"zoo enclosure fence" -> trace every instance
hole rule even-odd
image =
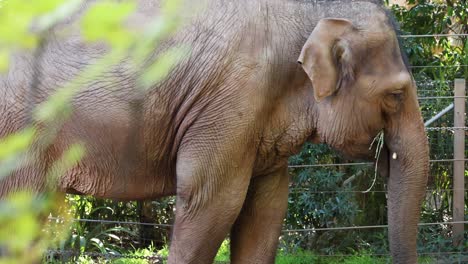
[[[465,164],[468,160],[465,156],[465,138],[468,133],[468,128],[465,124],[465,107],[467,97],[465,93],[466,88],[466,84],[465,80],[458,79],[453,83],[455,92],[453,96],[419,96],[418,100],[421,102],[427,102],[431,100],[454,100],[453,105],[454,117],[454,126],[448,126],[426,127],[427,133],[440,133],[442,132],[454,137],[453,157],[445,159],[431,159],[430,164],[442,163],[453,164],[454,172],[453,188],[447,189],[427,189],[427,193],[438,192],[449,192],[453,193],[454,200],[452,204],[454,214],[451,221],[424,223],[419,223],[419,228],[431,226],[437,226],[445,228],[453,225],[453,231],[454,243],[460,243],[455,239],[463,239],[464,233],[464,226],[468,223],[465,219],[464,205],[465,197],[468,191],[465,185],[464,179],[465,175]],[[91,252],[79,252],[67,250],[49,250],[46,255],[52,259],[57,256],[68,257],[83,255],[95,258],[112,259],[120,258],[143,259],[150,261],[152,263],[163,263],[164,260],[159,256],[155,255],[151,256],[140,256]],[[294,236],[300,236],[306,233],[311,233],[323,231],[342,231],[372,229],[387,229],[389,225],[368,225],[366,226],[352,226],[321,228],[287,229],[282,231],[283,235]],[[169,224],[161,224],[138,222],[115,221],[95,219],[71,219],[73,221],[93,223],[101,225],[128,225],[151,226],[157,228],[169,229],[173,226]],[[366,162],[354,162],[350,163],[310,164],[294,165],[290,165],[289,169],[310,168],[321,168],[341,166],[367,166],[371,167],[374,163]],[[464,263],[468,261],[468,252],[444,251],[439,251],[435,252],[419,252],[419,255],[434,257],[441,259],[448,256],[457,256],[459,263]],[[346,192],[363,194],[364,190],[338,190],[334,191],[326,190],[311,190],[307,188],[291,187],[289,192],[294,193],[306,192],[309,194],[334,194]],[[62,223],[64,219],[57,217],[49,217],[49,221],[57,223]],[[435,115],[436,119],[432,122],[437,122],[443,115],[448,112],[443,110]],[[389,257],[389,254],[360,254],[369,256],[382,257]],[[353,256],[344,254],[336,255],[323,255],[316,255],[322,257]],[[385,193],[388,191],[382,190],[371,190],[367,193]],[[430,142],[431,147],[432,147],[439,142]],[[437,114],[444,112],[441,116]]]
[[[468,160],[465,157],[465,137],[468,133],[468,128],[465,123],[466,89],[466,81],[459,79],[454,81],[454,95],[449,95],[419,96],[418,100],[422,106],[427,102],[434,100],[453,100],[453,106],[447,105],[446,109],[440,109],[439,115],[433,116],[432,123],[454,108],[454,126],[449,126],[427,127],[426,132],[431,133],[449,132],[454,135],[453,157],[444,159],[431,159],[429,164],[442,163],[452,163],[454,168],[453,178],[454,176],[453,188],[449,189],[428,189],[427,192],[452,192],[454,197],[453,200],[453,221],[449,221],[429,223],[419,223],[419,228],[427,226],[442,226],[446,227],[452,224],[454,233],[459,235],[457,236],[463,240],[464,230],[464,225],[468,224],[468,221],[465,221],[464,202],[468,190],[465,186],[465,164]],[[46,254],[47,257],[52,259],[57,256],[78,256],[83,255],[96,258],[111,259],[119,258],[142,259],[148,260],[151,263],[163,263],[163,258],[157,255],[149,256],[140,256],[117,254],[90,252],[79,252],[67,250],[49,250]],[[369,226],[356,226],[321,228],[284,230],[281,232],[284,234],[300,235],[302,233],[324,231],[339,231],[369,229],[386,229],[389,225],[373,225]],[[137,222],[114,221],[95,219],[72,219],[72,221],[87,222],[103,225],[111,224],[126,225],[152,226],[159,228],[170,229],[172,225],[168,224],[161,224]],[[419,252],[419,255],[435,257],[440,260],[444,256],[458,256],[456,262],[452,262],[453,258],[449,261],[452,263],[468,263],[468,250],[463,252],[455,251]],[[359,163],[314,164],[293,165],[289,166],[290,169],[305,168],[313,168],[343,166],[371,166],[373,163]],[[412,38],[438,38],[442,37],[457,38],[467,38],[468,34],[430,34],[426,35],[400,35],[399,37],[403,39]],[[410,66],[411,70],[420,69],[431,69],[454,68],[468,70],[468,64],[460,64],[458,65],[420,65]],[[327,190],[321,191],[312,191],[301,188],[291,188],[290,192],[304,192],[306,191],[310,194],[334,194],[342,192],[364,193],[364,191],[331,191]],[[60,223],[64,220],[58,217],[49,217],[49,221]],[[437,83],[418,83],[419,87],[433,86],[437,85]],[[389,254],[360,254],[365,255],[381,257],[389,257]],[[371,190],[365,193],[386,193],[386,190]],[[345,256],[354,256],[343,254],[341,255],[333,255],[333,257]],[[329,255],[315,255],[321,257],[332,257]],[[420,91],[427,92],[432,90],[417,89]],[[431,148],[434,142],[430,142]],[[455,243],[460,242],[454,240]]]

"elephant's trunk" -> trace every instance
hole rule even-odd
[[[418,105],[414,95],[411,106],[405,105],[400,114],[390,122],[390,126],[386,131],[386,145],[388,152],[387,158],[389,159],[388,173],[389,177],[388,182],[388,207],[389,241],[394,263],[417,263],[416,244],[420,211],[426,188],[429,166],[428,143]]]

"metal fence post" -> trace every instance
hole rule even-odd
[[[465,131],[462,129],[454,129],[454,167],[453,174],[454,172],[453,189],[453,222],[464,221],[464,188],[465,154],[464,156],[465,148]],[[465,127],[465,79],[456,79],[454,88],[455,92],[454,105],[454,127]],[[458,245],[463,240],[464,230],[464,223],[453,224],[453,244]]]

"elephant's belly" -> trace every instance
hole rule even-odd
[[[135,129],[126,117],[119,120],[119,115],[113,113],[112,118],[100,118],[96,121],[89,118],[85,120],[81,115],[79,122],[75,119],[65,127],[57,141],[56,148],[62,152],[72,143],[79,143],[84,145],[86,152],[85,156],[78,165],[68,171],[62,178],[60,184],[60,189],[67,192],[93,195],[98,197],[118,199],[147,199],[170,195],[175,193],[175,166],[165,153],[165,148],[161,147],[152,140],[150,145],[149,139],[141,129]]]
[[[60,190],[69,193],[91,195],[102,198],[106,198],[128,200],[152,199],[175,194],[175,177],[169,171],[150,174],[137,169],[126,171],[106,170],[99,166],[86,163],[82,163],[70,170],[61,178],[59,186]]]

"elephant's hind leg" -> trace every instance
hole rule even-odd
[[[282,227],[284,217],[287,207],[288,185],[289,178],[286,167],[278,172],[273,174],[252,179],[248,194],[241,213],[236,222],[231,233],[231,264],[273,264],[277,249],[278,240]]]
[[[168,264],[184,264],[188,263],[205,264],[212,263],[218,248],[229,232],[242,207],[251,177],[253,163],[241,155],[234,157],[230,154],[213,151],[200,151],[194,152],[190,151],[179,154],[177,165],[177,191],[176,214]]]

